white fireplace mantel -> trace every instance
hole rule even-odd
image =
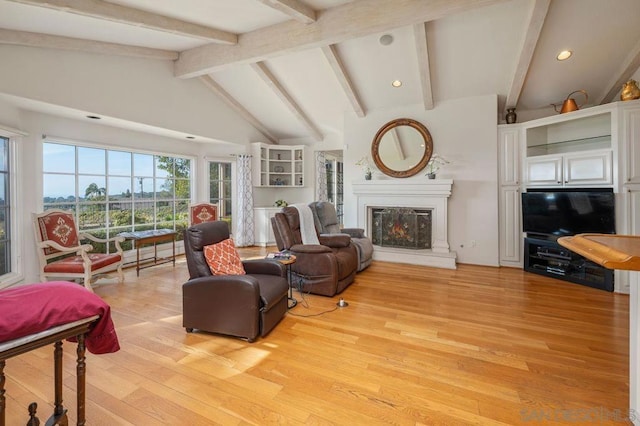
[[[427,209],[432,210],[432,250],[415,250],[391,248],[374,246],[374,259],[386,261],[416,264],[456,269],[456,253],[450,251],[448,240],[448,217],[447,206],[454,180],[442,179],[426,180],[383,179],[385,180],[366,180],[352,182],[353,191],[356,198],[358,227],[365,229],[370,236],[371,218],[370,209],[385,207],[403,207]]]

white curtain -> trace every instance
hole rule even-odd
[[[315,201],[328,201],[327,177],[326,170],[326,162],[325,153],[322,151],[316,151],[315,156],[316,179],[315,182]]]
[[[247,155],[237,155],[238,190],[236,216],[237,223],[236,230],[237,233],[234,236],[235,245],[239,247],[253,246],[255,236],[254,229],[253,195],[251,177],[251,156]]]

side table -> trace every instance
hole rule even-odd
[[[282,264],[286,266],[287,270],[287,278],[289,286],[288,309],[294,308],[297,304],[297,300],[293,296],[292,276],[291,269],[291,265],[296,262],[296,256],[291,254],[289,258],[273,258]]]
[[[134,241],[136,250],[136,271],[138,276],[141,269],[173,261],[173,265],[175,268],[175,237],[178,233],[176,231],[168,229],[158,229],[156,230],[137,231],[131,232],[124,232],[117,235],[123,237],[126,239]],[[172,242],[172,257],[163,259],[158,263],[157,252],[157,248],[156,244],[160,242]],[[154,254],[153,258],[147,259],[143,259],[143,261],[153,261],[153,265],[140,266],[141,261],[140,256],[140,248],[146,244],[154,244]]]

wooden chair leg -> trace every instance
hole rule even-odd
[[[57,341],[54,345],[54,412],[52,417],[48,419],[46,424],[65,426],[68,425],[67,411],[63,406],[63,401],[62,394],[63,396],[62,373],[62,358],[63,352],[62,345],[62,341]]]

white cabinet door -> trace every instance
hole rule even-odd
[[[500,163],[500,185],[518,185],[520,178],[520,163],[519,128],[499,128],[498,137],[499,135],[499,149],[500,155],[499,159]]]
[[[506,266],[521,266],[522,252],[521,213],[520,215],[521,205],[521,197],[519,188],[515,187],[502,187],[500,195],[500,232],[500,264]]]
[[[564,185],[569,186],[611,185],[613,181],[612,166],[612,154],[610,149],[603,151],[598,151],[579,153],[566,154],[564,158]]]
[[[625,153],[625,157],[622,161],[626,169],[625,171],[624,182],[631,184],[640,184],[640,109],[630,109],[623,112],[623,134],[621,139],[624,146],[623,152]]]
[[[527,159],[526,167],[527,186],[557,186],[562,185],[562,173],[563,157],[559,155],[546,155],[544,156],[531,157]]]

